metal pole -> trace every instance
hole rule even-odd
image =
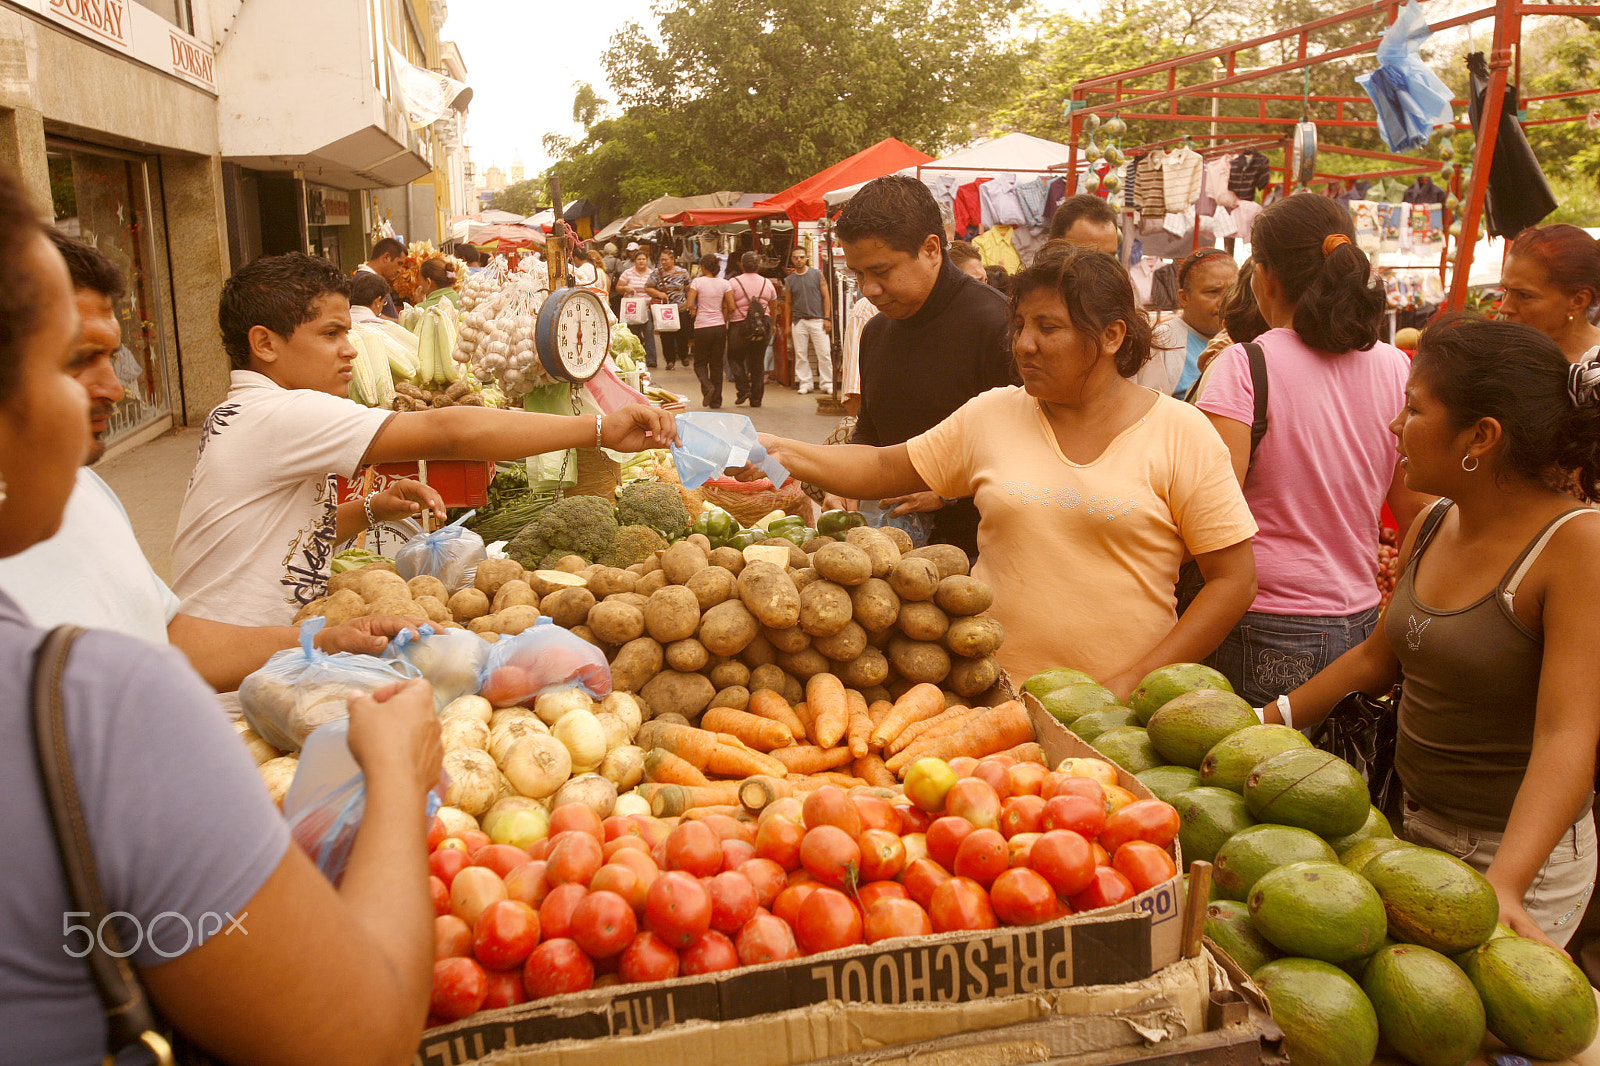
[[[1464,307],[1479,225],[1482,216],[1504,102],[1509,70],[1513,60],[1513,51],[1520,38],[1520,6],[1517,0],[1498,0],[1496,14],[1495,47],[1490,57],[1490,75],[1475,144],[1471,185],[1462,218],[1462,231],[1449,296],[1442,310],[1458,310]]]

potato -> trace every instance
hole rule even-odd
[[[664,654],[662,646],[656,641],[648,637],[640,637],[626,643],[617,652],[610,664],[613,689],[628,692],[637,692],[662,669]]]
[[[764,664],[753,669],[747,684],[748,689],[752,692],[767,690],[782,692],[785,686],[784,671],[775,664]]]
[[[571,628],[570,632],[574,635],[609,654],[617,645],[610,644],[600,639],[591,627],[586,624],[581,624]]]
[[[686,540],[671,545],[663,553],[661,563],[663,571],[672,584],[685,584],[696,573],[709,565],[707,552],[698,545]]]
[[[510,606],[519,605],[539,606],[541,602],[540,597],[533,588],[520,579],[513,579],[502,584],[491,600],[491,610],[498,612]]]
[[[847,687],[855,688],[864,691],[873,686],[881,685],[889,677],[889,664],[881,649],[868,647],[856,659],[836,664],[833,671]]]
[[[553,569],[573,574],[585,573],[591,565],[580,556],[573,554],[559,558],[554,565]]]
[[[964,576],[970,573],[970,562],[962,549],[950,544],[939,543],[917,548],[908,553],[912,558],[927,558],[933,560],[939,568],[941,579],[952,576]]]
[[[891,525],[877,527],[897,545],[903,554],[913,549],[914,545],[909,533],[897,526]]]
[[[697,639],[691,637],[667,643],[664,648],[665,663],[669,669],[686,673],[697,672],[705,668],[710,660],[710,655],[705,646]]]
[[[717,691],[712,700],[710,706],[715,707],[729,707],[739,710],[747,709],[750,697],[750,692],[742,686],[730,686]]]
[[[371,604],[381,599],[395,596],[409,598],[410,592],[404,579],[394,572],[383,570],[368,570],[359,580],[357,588],[363,600]]]
[[[691,576],[685,585],[695,595],[701,611],[703,612],[737,595],[737,581],[733,572],[718,565],[709,565]]]
[[[777,650],[763,632],[758,632],[757,636],[752,640],[740,654],[740,661],[752,669],[758,666],[776,662]]]
[[[685,540],[698,546],[704,551],[708,553],[712,550],[710,539],[705,534],[699,533],[691,533]]]
[[[831,661],[838,662],[849,662],[860,656],[868,648],[868,639],[866,631],[855,621],[849,620],[838,633],[814,638],[811,646]]]
[[[898,628],[908,637],[917,641],[939,641],[946,633],[950,624],[948,616],[934,604],[929,601],[902,603],[898,621]]]
[[[824,535],[819,535],[804,542],[801,547],[808,555],[813,554],[827,544],[836,542],[833,537]]]
[[[893,697],[883,685],[879,684],[862,690],[862,694],[870,706],[875,703],[882,701],[893,702]]]
[[[668,585],[653,593],[644,611],[646,630],[651,637],[663,644],[693,636],[699,629],[701,617],[698,601],[690,590],[680,585]]]
[[[756,619],[739,599],[731,599],[711,607],[703,616],[699,629],[699,639],[711,653],[721,656],[737,655],[760,634],[760,627]]]
[[[963,697],[977,696],[990,688],[998,681],[1000,669],[997,661],[992,655],[980,658],[959,658],[953,661],[946,683],[951,690]]]
[[[425,614],[429,621],[439,624],[453,621],[453,617],[443,601],[435,596],[427,594],[417,596],[416,602]]]
[[[934,598],[939,607],[951,615],[966,616],[981,614],[993,604],[993,590],[984,582],[976,578],[952,575],[940,581],[938,589]]]
[[[330,595],[347,589],[359,593],[359,582],[367,571],[363,569],[356,569],[332,574],[329,579],[327,588]]]
[[[651,555],[637,565],[641,567],[641,571],[642,575],[647,575],[661,570],[661,564],[660,559],[664,548],[651,553]]]
[[[446,587],[438,578],[428,575],[418,575],[406,583],[412,597],[420,602],[420,598],[425,595],[432,596],[442,604],[449,599],[450,593]]]
[[[631,564],[625,568],[627,572],[631,573],[638,577],[643,576],[650,571],[645,562]]]
[[[511,580],[521,580],[524,572],[520,564],[511,559],[486,559],[478,564],[474,579],[473,587],[486,595],[491,601],[502,585]]]
[[[658,568],[648,573],[637,582],[634,592],[648,597],[660,589],[670,584],[664,571]]]
[[[794,653],[802,650],[810,645],[810,637],[796,626],[781,630],[764,628],[762,633],[766,638],[779,653]]]
[[[750,668],[740,661],[731,659],[716,664],[708,672],[708,676],[715,686],[721,689],[747,686],[750,675]]]
[[[805,698],[805,691],[803,683],[791,674],[784,672],[782,676],[782,687],[779,693],[792,705],[803,702]]]
[[[879,529],[866,526],[858,526],[848,530],[846,534],[846,542],[862,549],[871,557],[872,577],[886,577],[900,560],[901,552],[897,544]]]
[[[716,691],[710,680],[699,673],[693,673],[663,670],[643,686],[641,693],[650,705],[654,717],[675,713],[691,718],[703,712],[709,705]]]
[[[347,588],[329,595],[321,606],[321,615],[327,619],[327,625],[340,625],[368,613],[368,605],[357,590]]]
[[[645,630],[644,614],[639,608],[630,604],[607,600],[593,605],[588,612],[586,624],[601,641],[611,646],[620,646],[643,635]]]
[[[619,568],[602,566],[589,576],[587,587],[598,599],[603,599],[614,593],[625,593],[634,591],[639,577]]]
[[[976,659],[991,656],[1003,642],[1003,626],[991,617],[958,617],[952,622],[943,639],[945,646],[958,655]]]
[[[745,604],[764,626],[773,629],[785,629],[798,625],[800,610],[800,596],[793,582],[785,571],[771,563],[757,562],[748,564],[738,577],[739,594]]]
[[[807,679],[816,674],[829,672],[832,665],[822,654],[811,647],[797,653],[786,653],[779,656],[779,665],[789,674],[801,679]]]
[[[536,608],[522,603],[508,607],[492,616],[496,619],[495,631],[505,635],[515,635],[533,626],[540,619],[540,613]]]
[[[712,550],[708,556],[708,562],[711,566],[720,567],[727,570],[736,577],[747,563],[741,551],[728,546],[724,546]]]
[[[807,586],[819,580],[824,580],[821,575],[814,567],[808,566],[791,573],[791,579],[802,594]]]
[[[859,586],[872,576],[872,560],[870,555],[858,546],[838,541],[833,541],[819,549],[812,557],[813,566],[829,580],[848,587]]]
[[[900,678],[915,683],[924,682],[938,684],[948,675],[951,665],[949,653],[942,646],[935,643],[915,641],[902,637],[898,637],[890,641],[888,656],[892,668]]]
[[[292,623],[297,625],[310,617],[321,617],[329,597],[325,595],[316,599],[300,608],[292,619]]]
[[[449,598],[447,606],[455,620],[463,625],[490,612],[491,605],[489,597],[479,588],[462,589]]]
[[[491,635],[499,636],[496,627],[498,623],[498,615],[487,613],[468,621],[466,628],[471,632],[486,636]]]
[[[774,537],[755,542],[760,545],[770,547],[779,547],[788,549],[789,553],[788,567],[796,569],[806,568],[809,564],[809,558],[803,550],[785,538]]]
[[[622,603],[634,606],[642,612],[648,604],[650,598],[635,592],[625,592],[623,593],[614,593],[609,596],[605,597],[605,601]]]
[[[547,615],[558,625],[568,628],[586,622],[589,612],[597,604],[594,595],[585,587],[576,587],[559,591],[546,596],[540,603],[540,610]]]
[[[852,621],[853,609],[849,590],[843,586],[827,580],[819,580],[807,586],[801,594],[800,628],[813,638],[833,635],[841,631]]]
[[[526,571],[521,579],[527,584],[538,597],[542,598],[566,588],[587,587],[587,579],[574,574],[559,570]]]
[[[850,590],[854,617],[869,633],[882,633],[891,629],[897,621],[901,607],[899,598],[887,581],[880,578],[870,578]]]
[[[923,558],[902,558],[890,573],[887,581],[902,601],[925,601],[933,598],[938,588],[941,576],[937,566],[932,560]]]
[[[409,618],[424,618],[424,613],[414,600],[406,596],[388,596],[367,604],[364,614],[370,616],[391,616]]]

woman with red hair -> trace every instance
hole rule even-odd
[[[1600,328],[1591,319],[1600,301],[1600,243],[1576,226],[1558,224],[1525,228],[1511,244],[1502,269],[1503,298],[1499,317],[1531,326],[1555,340],[1570,363],[1600,355]]]

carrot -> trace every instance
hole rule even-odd
[[[951,717],[927,728],[918,738],[885,761],[891,770],[896,770],[916,760],[933,749],[941,739],[960,733],[989,711],[983,710],[969,710],[964,714]]]
[[[1030,741],[1034,736],[1032,725],[1026,710],[1015,700],[986,712],[960,732],[933,739],[919,757],[934,757],[946,760],[963,755],[981,758]],[[913,749],[909,748],[895,758],[901,759]]]
[[[747,746],[762,751],[792,745],[795,739],[791,732],[780,722],[744,711],[726,707],[713,707],[704,712],[701,718],[701,729],[734,736]]]
[[[867,786],[867,782],[841,770],[825,771],[811,775],[810,780],[820,781],[822,785],[832,785],[848,791],[854,788]]]
[[[806,683],[807,706],[812,710],[814,725],[813,738],[818,745],[825,748],[831,748],[838,745],[847,732],[850,712],[843,683],[838,677],[830,673],[824,672],[813,675]]]
[[[703,770],[718,742],[715,733],[689,726],[659,721],[650,721],[641,726],[634,741],[635,745],[646,750],[658,748],[678,756],[697,768]]]
[[[842,766],[853,761],[849,749],[845,747],[825,748],[813,745],[798,745],[776,750],[770,754],[785,766],[790,774],[813,774]]]
[[[928,683],[920,683],[913,686],[895,701],[894,708],[870,735],[870,744],[874,747],[881,749],[900,734],[910,724],[943,712],[945,708],[943,692],[936,686]]]
[[[729,789],[729,782],[717,782],[702,786],[690,786],[674,784],[655,784],[647,782],[637,786],[638,793],[650,803],[653,816],[663,818],[676,816],[684,811],[704,806],[730,803],[737,795],[736,789]]]
[[[926,730],[969,713],[971,709],[957,705],[929,718],[912,723],[884,748],[887,754],[895,754],[909,746],[913,742],[922,738]]]
[[[868,714],[875,729],[893,709],[893,702],[888,700],[879,700],[873,702],[868,709]]]
[[[747,822],[751,821],[749,814],[743,807],[736,804],[709,804],[688,809],[683,812],[680,817],[680,822],[701,820],[716,815],[731,817],[742,822]]]
[[[870,754],[853,759],[851,770],[854,775],[876,786],[891,787],[898,784],[898,780],[879,756]]]
[[[756,774],[780,774],[786,772],[787,766],[769,755],[753,750],[739,743],[730,744],[724,743],[718,745],[708,762],[707,771],[721,776],[741,779]]]
[[[747,777],[738,787],[738,798],[744,809],[753,814],[759,812],[778,799],[794,795],[795,789],[793,785],[781,778],[763,774]]]
[[[785,726],[791,734],[794,741],[805,740],[805,727],[783,695],[777,691],[764,689],[751,693],[747,712],[758,716],[776,721]]]
[[[849,722],[847,734],[848,745],[854,757],[859,759],[867,755],[869,750],[868,740],[873,726],[864,697],[856,689],[848,689],[845,694],[849,713]]]
[[[802,724],[802,732],[796,735],[797,742],[803,743],[808,741],[815,743],[814,725],[812,713],[807,703],[803,701],[793,705],[793,711]]]
[[[1048,766],[1049,764],[1040,745],[1036,742],[1028,742],[1015,746],[1000,753],[1014,758],[1019,762],[1030,762]]]
[[[682,758],[663,748],[651,748],[645,756],[645,774],[648,780],[662,784],[673,784],[699,786],[706,786],[711,783],[698,768]]]

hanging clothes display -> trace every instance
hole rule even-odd
[[[985,266],[996,265],[1013,274],[1020,272],[1022,265],[1021,259],[1012,240],[1013,226],[1006,224],[998,224],[974,238],[972,242],[979,253]]]
[[[1014,226],[1025,225],[1027,221],[1017,191],[1018,180],[1016,174],[1001,174],[979,186],[979,194],[982,211],[983,228],[987,229],[999,224]]]
[[[1167,157],[1166,153],[1158,149],[1145,155],[1140,161],[1134,188],[1134,206],[1145,219],[1160,219],[1166,213],[1165,200],[1165,177],[1163,166]]]
[[[1188,148],[1180,148],[1167,154],[1162,169],[1165,213],[1186,212],[1193,208],[1199,198],[1204,162],[1198,152]]]
[[[1490,236],[1515,235],[1523,229],[1537,224],[1556,208],[1557,203],[1518,119],[1518,92],[1509,82],[1506,87],[1493,159],[1489,175],[1485,211]],[[1482,115],[1488,90],[1490,72],[1483,53],[1475,52],[1465,58],[1471,74],[1469,116],[1474,132],[1481,137]]]
[[[1433,34],[1416,0],[1408,0],[1385,32],[1376,50],[1378,69],[1355,79],[1372,100],[1376,109],[1379,133],[1391,152],[1407,152],[1425,145],[1436,128],[1453,122],[1452,91],[1420,58],[1420,48]]]
[[[1423,175],[1418,178],[1415,184],[1408,189],[1402,196],[1402,203],[1425,204],[1443,204],[1449,196],[1444,189],[1434,184],[1429,176]]]
[[[1022,210],[1025,224],[1031,226],[1048,225],[1049,217],[1045,209],[1051,178],[1040,176],[1017,181],[1015,191]]]
[[[957,238],[969,239],[982,229],[981,222],[982,217],[979,188],[987,179],[978,179],[972,182],[959,186],[954,198],[953,207]]]
[[[1228,186],[1229,190],[1241,201],[1255,201],[1258,190],[1266,188],[1270,182],[1271,170],[1270,163],[1266,156],[1256,150],[1236,156],[1231,165]]]
[[[1049,182],[1044,209],[1044,215],[1047,222],[1053,217],[1055,211],[1066,197],[1066,178],[1058,177]]]

